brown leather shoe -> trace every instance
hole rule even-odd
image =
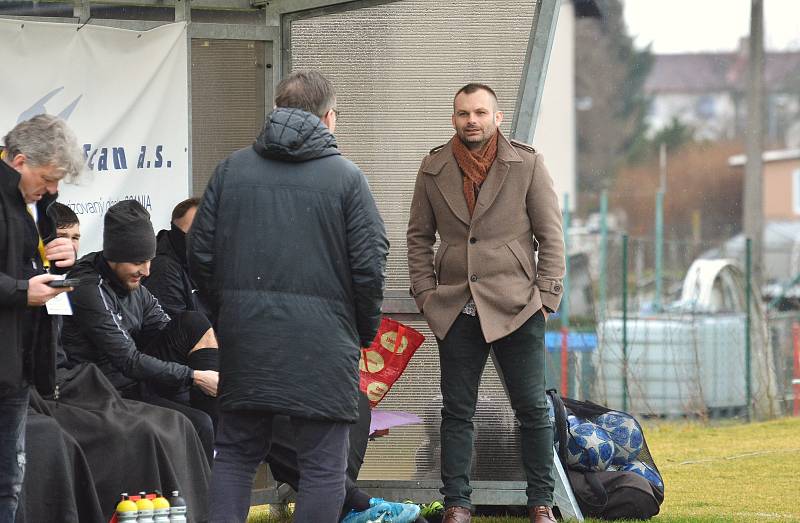
[[[555,517],[550,507],[544,506],[537,506],[531,507],[528,511],[531,523],[556,523]]]
[[[443,518],[442,523],[470,523],[471,519],[471,512],[466,508],[458,506],[451,506],[445,510]]]

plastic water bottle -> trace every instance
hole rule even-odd
[[[138,509],[136,503],[130,500],[127,493],[122,493],[121,495],[122,499],[118,504],[116,508],[116,515],[118,523],[133,523],[137,521],[138,513]]]
[[[187,511],[186,503],[182,497],[181,498],[178,490],[173,491],[169,500],[170,508],[170,512],[169,523],[186,523],[187,521],[186,517]]]
[[[146,498],[146,492],[140,492],[140,499],[136,501],[136,503],[138,510],[138,517],[136,520],[137,523],[154,523],[153,516],[153,504],[151,500]]]
[[[156,496],[152,501],[154,508],[153,514],[154,518],[153,519],[154,523],[169,523],[170,519],[170,503],[162,495],[160,491],[156,490],[155,492]]]

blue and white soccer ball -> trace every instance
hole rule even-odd
[[[573,427],[579,424],[584,422],[584,421],[571,414],[568,414],[567,419],[568,423],[568,427],[572,428]]]
[[[607,470],[615,454],[614,442],[605,429],[589,422],[579,422],[574,424],[570,423],[567,451],[567,464],[576,470],[597,471]]]
[[[614,465],[622,466],[634,462],[637,458],[643,447],[644,441],[642,434],[641,428],[636,420],[630,416],[614,411],[610,411],[596,418],[596,423],[608,433],[614,442],[615,446],[615,455],[612,461]]]
[[[657,472],[643,462],[636,460],[621,467],[620,470],[633,472],[642,476],[659,489],[663,491],[664,487],[663,480]]]

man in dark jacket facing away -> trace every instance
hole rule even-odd
[[[70,360],[77,363],[95,363],[125,398],[139,400],[180,411],[192,421],[210,457],[213,440],[213,430],[207,414],[214,417],[216,408],[218,353],[216,339],[208,319],[202,314],[191,311],[172,317],[166,314],[151,293],[140,282],[149,273],[150,261],[155,255],[156,242],[149,214],[136,200],[124,200],[110,207],[104,216],[103,250],[83,256],[70,273],[71,278],[94,278],[94,283],[77,287],[71,295],[73,315],[66,317],[62,337],[63,346]]]
[[[55,339],[53,323],[41,305],[69,288],[54,289],[47,284],[56,277],[45,272],[52,262],[53,272],[73,265],[76,254],[68,240],[55,238],[55,223],[46,211],[56,198],[60,180],[78,175],[83,168],[83,155],[74,135],[62,120],[48,115],[38,115],[15,126],[4,138],[5,147],[0,156],[0,354],[2,361],[0,368],[0,523],[13,522],[23,481],[25,458],[25,426],[29,395],[30,361],[45,361],[34,356],[54,350]],[[49,367],[32,369],[38,374],[55,374],[54,361]]]
[[[214,325],[207,306],[199,299],[197,288],[188,272],[186,252],[186,236],[192,225],[200,199],[190,198],[177,204],[172,213],[170,230],[161,230],[157,236],[157,253],[151,264],[150,273],[142,282],[158,301],[166,312],[172,316],[188,310],[205,312]],[[371,508],[371,497],[356,487],[356,480],[366,452],[371,420],[370,404],[365,394],[360,393],[358,404],[358,421],[350,426],[347,476],[342,516],[354,511],[363,514]],[[288,416],[274,416],[270,451],[263,460],[270,465],[271,473],[277,481],[288,484],[297,489],[300,478],[297,463],[297,452],[291,420]],[[416,517],[413,510],[401,504],[382,501],[383,507],[398,515],[404,510],[410,515],[403,520],[394,515],[394,523],[413,521]],[[379,513],[382,507],[371,509],[375,513]]]
[[[221,352],[220,418],[210,498],[212,522],[246,521],[254,470],[269,450],[273,415],[289,415],[295,429],[300,479],[295,514],[295,522],[337,522],[343,502],[349,427],[357,418],[359,348],[370,344],[379,326],[388,244],[383,224],[362,171],[339,153],[333,133],[337,116],[335,93],[329,81],[316,71],[297,71],[283,80],[277,88],[275,107],[254,145],[236,152],[220,163],[205,192],[189,234],[189,264],[192,277],[215,301]]]
[[[165,312],[171,316],[187,310],[203,312],[214,326],[215,324],[214,316],[199,295],[197,287],[189,275],[186,252],[186,236],[192,224],[199,202],[199,198],[189,198],[177,204],[172,212],[170,229],[161,230],[157,235],[157,245],[156,256],[151,262],[150,275],[141,281],[158,300]]]

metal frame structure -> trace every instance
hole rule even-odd
[[[398,0],[103,0],[100,9],[113,14],[115,8],[174,8],[174,20],[122,19],[92,18],[92,2],[88,0],[73,0],[72,17],[64,16],[63,8],[67,4],[52,4],[55,16],[0,15],[15,19],[104,26],[131,30],[144,31],[175,21],[185,21],[188,25],[187,38],[188,68],[192,68],[191,39],[250,40],[266,42],[265,108],[271,109],[274,89],[281,78],[291,70],[292,21],[391,3]],[[515,119],[511,137],[527,143],[532,141],[558,16],[560,0],[537,0],[515,112]],[[475,481],[473,497],[476,504],[501,505],[525,505],[525,483],[514,481]],[[439,482],[427,481],[364,481],[359,484],[376,495],[392,498],[438,499]],[[401,321],[420,320],[420,315],[414,302],[405,292],[388,292],[384,304],[384,312]],[[291,489],[262,478],[263,487],[253,491],[252,504],[282,503],[292,498]],[[189,191],[192,186],[192,91],[190,70],[188,75],[189,153]],[[570,493],[557,490],[556,495],[576,507]],[[210,15],[201,17],[214,22],[192,20],[199,10],[210,10]],[[259,23],[242,23],[241,19],[248,16]],[[564,475],[557,462],[555,467]]]

